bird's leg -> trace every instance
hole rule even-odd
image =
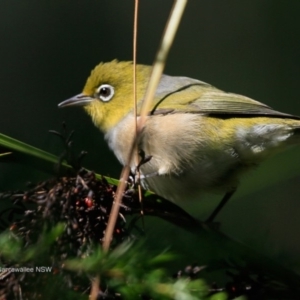
[[[214,210],[211,214],[206,221],[206,223],[212,223],[215,218],[221,210],[230,199],[235,192],[236,190],[236,188],[233,189],[225,194],[221,201]]]
[[[139,171],[140,167],[144,164],[148,162],[152,159],[152,156],[151,155],[147,156],[145,154],[144,150],[140,149],[138,153],[141,158],[141,159],[136,168],[137,171]]]
[[[147,156],[146,155],[144,151],[145,150],[140,149],[138,153],[139,157],[141,158],[135,170],[136,170],[134,175],[133,173],[134,181],[136,184],[139,180],[144,179],[149,176],[147,175],[139,174],[139,176],[136,175],[139,173],[141,166],[145,164],[151,160],[152,158],[152,156],[151,155]],[[150,177],[154,175],[150,174]],[[156,173],[155,175],[157,175]]]
[[[137,171],[140,171],[140,167],[148,162],[152,159],[152,155],[150,155],[146,156],[144,150],[140,149],[138,154],[141,158],[141,159],[136,168]],[[159,174],[156,172],[152,172],[152,173],[144,175],[142,174],[140,174],[139,179],[146,179],[144,178],[155,176]]]

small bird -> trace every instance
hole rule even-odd
[[[222,200],[207,221],[212,221],[220,210],[235,192],[241,174],[257,165],[272,154],[289,146],[300,142],[300,117],[295,116],[277,111],[264,104],[241,95],[222,91],[209,84],[192,78],[163,75],[158,86],[153,102],[138,142],[138,149],[148,160],[140,166],[143,187],[152,191],[161,196],[178,204],[188,200],[198,200],[204,192],[221,192],[225,194]],[[109,146],[122,164],[126,164],[135,132],[133,93],[133,62],[113,61],[96,65],[87,81],[82,93],[60,103],[58,107],[81,105],[91,117],[94,123],[104,134]],[[137,106],[139,111],[151,73],[152,66],[137,65]],[[133,159],[129,164],[133,172],[138,166]]]

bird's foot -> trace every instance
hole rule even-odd
[[[146,155],[144,151],[145,150],[140,149],[138,155],[139,153],[139,155],[141,159],[136,168],[137,171],[139,171],[141,166],[145,164],[151,160],[152,158],[152,156],[151,155],[147,155],[146,157]]]

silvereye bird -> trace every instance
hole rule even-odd
[[[143,186],[161,196],[176,203],[190,199],[199,199],[202,193],[220,191],[226,194],[209,219],[210,222],[236,189],[240,174],[257,165],[271,154],[290,145],[300,142],[300,118],[295,116],[277,111],[264,104],[241,95],[224,92],[204,82],[192,78],[163,75],[158,86],[153,103],[138,143],[138,149],[147,157],[152,158],[140,166]],[[133,106],[133,69],[132,62],[121,62],[115,60],[97,65],[87,80],[82,93],[60,103],[59,107],[82,105],[95,124],[104,134],[109,146],[122,164],[126,164],[135,132]],[[137,65],[137,106],[140,108],[146,89],[152,67],[144,65]],[[132,171],[136,169],[136,163],[133,159],[130,164]]]

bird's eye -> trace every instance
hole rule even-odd
[[[98,87],[96,91],[97,93],[97,97],[103,101],[106,102],[111,100],[114,95],[114,88],[110,85],[106,84],[102,84],[102,85]]]

